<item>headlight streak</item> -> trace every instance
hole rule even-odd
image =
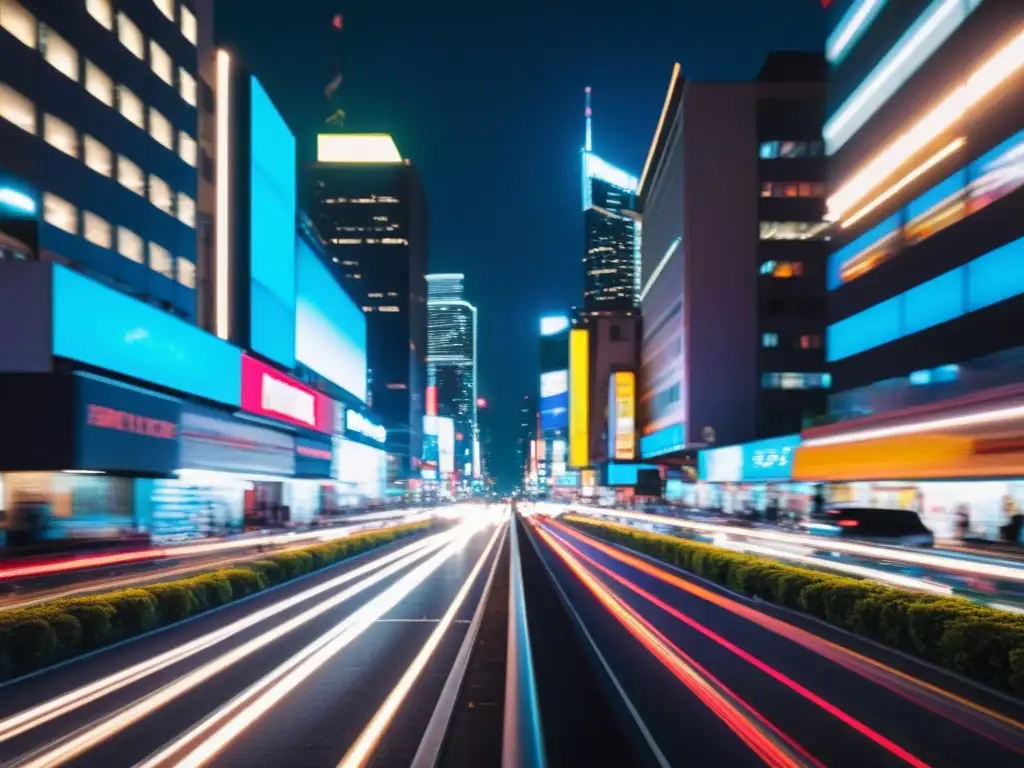
[[[339,763],[339,768],[355,768],[362,765],[367,761],[420,675],[426,667],[436,649],[449,629],[498,540],[508,529],[507,524],[496,529],[483,553],[466,579],[447,610],[416,657],[360,735]]]
[[[370,563],[329,583],[332,588],[372,571],[377,572],[300,614],[202,666],[105,719],[84,728],[51,750],[41,752],[32,761],[19,763],[23,768],[40,768],[62,764],[137,722],[169,702],[302,625],[388,578],[429,553],[450,544],[457,532],[449,532],[388,555],[392,563],[382,568],[380,562]],[[0,722],[0,743],[91,702],[198,652],[235,634],[239,631],[326,590],[326,584],[274,606],[153,659]]]
[[[552,522],[552,527],[639,571],[731,612],[783,637],[915,703],[1016,752],[1024,752],[1024,725],[1015,720],[874,659],[827,640],[683,578],[640,557],[632,555],[561,524]]]
[[[451,557],[463,549],[478,529],[477,525],[465,524],[456,529],[457,538],[320,637],[256,682],[178,739],[141,764],[139,768],[153,768],[171,761],[176,768],[197,768],[208,763],[241,734],[320,668],[410,594]],[[210,731],[214,731],[181,759],[173,757]],[[24,768],[43,768],[27,764]]]
[[[809,762],[816,765],[821,765],[774,726],[765,727],[766,719],[759,715],[755,715],[756,725],[748,715],[754,709],[709,675],[699,673],[686,659],[684,654],[584,568],[545,528],[538,525],[534,529],[540,537],[563,561],[603,606],[656,658],[756,754],[769,766],[790,767],[802,766]]]
[[[710,535],[722,534],[786,544],[792,544],[882,560],[909,564],[975,576],[983,576],[1020,582],[1024,582],[1024,568],[916,552],[896,548],[842,541],[809,535],[785,533],[760,529],[743,529],[711,523],[704,523],[665,516],[619,510],[605,510],[589,507],[576,507],[573,512],[584,517],[621,519],[648,524],[654,523]]]
[[[897,744],[794,680],[702,624],[693,619],[587,555],[555,533],[558,539],[579,558],[618,583],[750,664],[773,679],[867,738],[876,744],[915,768],[928,768],[928,765]]]

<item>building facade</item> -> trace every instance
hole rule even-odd
[[[305,167],[301,186],[309,214],[325,240],[329,255],[347,290],[366,315],[368,356],[368,402],[387,424],[391,479],[396,486],[407,485],[408,479],[418,477],[422,453],[427,341],[426,265],[427,261],[427,214],[424,193],[414,166],[400,155],[390,135],[332,134],[318,136],[318,162]]]
[[[640,379],[641,456],[650,460],[715,442],[727,444],[798,431],[804,419],[823,411],[829,379],[824,369],[824,270],[827,226],[823,223],[826,168],[820,139],[825,99],[824,67],[820,54],[769,54],[755,83],[687,83],[676,65],[640,184],[643,220],[641,309],[644,319]]]
[[[465,299],[464,274],[432,274],[426,276],[428,317],[427,338],[427,387],[432,389],[431,400],[436,398],[437,416],[452,418],[455,424],[456,471],[462,480],[470,480],[478,474],[479,457],[476,450],[479,442],[477,394],[477,308]]]
[[[918,405],[1020,381],[1024,370],[1024,106],[1024,4],[1010,0],[939,2],[911,0],[899,3],[844,2],[830,10],[828,119],[823,132],[833,168],[828,210],[835,223],[828,264],[828,358],[833,387],[830,411],[839,420]],[[895,59],[907,60],[901,68],[889,66]]]
[[[581,154],[584,222],[584,295],[583,308],[585,312],[610,311],[633,311],[638,307],[640,246],[640,224],[635,212],[636,178],[609,163],[594,153],[592,146],[592,118],[590,102],[591,92],[589,86],[586,90],[586,131],[584,147]]]
[[[212,240],[210,213],[213,170],[208,152],[211,126],[212,6],[211,0],[163,0],[147,3],[115,3],[109,0],[54,3],[43,0],[5,0],[0,6],[0,55],[5,63],[0,79],[0,256],[45,260],[61,263],[194,324],[203,301],[197,299],[198,280]]]

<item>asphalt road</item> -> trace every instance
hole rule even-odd
[[[355,746],[365,749],[366,765],[408,765],[415,753],[482,593],[505,527],[478,519],[436,534],[407,539],[201,617],[0,687],[0,764],[35,767],[65,765],[113,768],[138,765],[337,766]],[[407,672],[416,659],[423,661],[418,675]],[[393,711],[381,713],[386,700],[396,704]],[[431,638],[436,640],[431,654],[424,650]],[[395,691],[404,680],[404,695]]]
[[[652,764],[679,766],[807,765],[812,766],[1004,766],[1024,764],[1024,706],[928,666],[799,616],[739,598],[719,588],[643,558],[625,559],[619,550],[571,532],[556,523],[534,519],[536,527],[531,536],[556,583],[562,589],[622,692],[617,694],[635,741],[645,743]]]

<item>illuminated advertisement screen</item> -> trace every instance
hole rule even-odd
[[[632,486],[637,484],[638,480],[638,473],[642,470],[656,470],[659,468],[655,465],[634,463],[628,464],[613,464],[609,463],[606,468],[606,485],[611,486]]]
[[[542,373],[540,383],[540,408],[541,430],[544,432],[568,429],[569,417],[569,397],[568,393],[569,383],[569,371],[564,369]]]
[[[242,354],[242,386],[241,407],[245,411],[318,431],[327,434],[333,434],[335,427],[335,405],[334,401],[251,356]]]
[[[698,455],[698,476],[700,480],[711,482],[741,482],[743,473],[743,447],[738,445],[721,448],[700,451]]]
[[[632,461],[636,456],[635,401],[636,394],[635,375],[631,372],[620,372],[611,373],[609,385],[609,424],[611,428],[609,436],[609,454],[617,461]]]
[[[439,470],[442,475],[451,475],[454,471],[455,449],[455,432],[453,419],[445,417],[436,417],[437,427],[438,459]]]
[[[364,402],[366,398],[366,321],[363,313],[340,286],[318,256],[302,237],[296,239],[298,280],[297,288],[295,356],[300,362]]]
[[[747,481],[789,481],[792,476],[792,466],[796,450],[802,440],[798,434],[748,443],[743,445],[743,461],[742,480]]]
[[[241,386],[240,350],[187,322],[55,263],[53,267],[52,330],[53,354],[181,392],[233,406],[239,406]]]
[[[589,332],[585,329],[572,329],[570,333],[570,381],[569,466],[575,468],[586,467],[589,463],[589,398],[590,394],[589,379]]]
[[[296,176],[296,145],[294,136],[257,79],[251,76],[250,248],[251,262],[250,344],[253,350],[289,368],[295,364],[296,263],[295,258]]]

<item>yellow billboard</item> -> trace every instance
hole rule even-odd
[[[620,371],[612,373],[609,389],[609,424],[612,444],[610,454],[615,461],[630,461],[636,458],[635,400],[636,394],[635,374],[630,371]]]
[[[574,329],[570,331],[569,367],[569,459],[568,463],[571,468],[582,468],[589,465],[589,335],[588,329]]]

